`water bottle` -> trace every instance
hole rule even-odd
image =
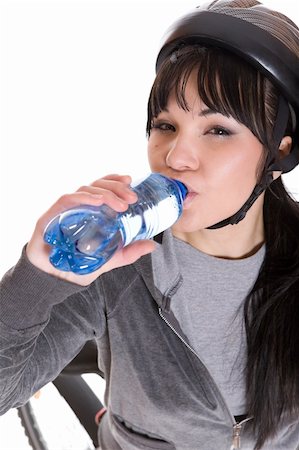
[[[183,202],[187,194],[187,189],[184,184],[177,180],[172,179],[157,173],[153,173],[130,187],[137,193],[138,199],[136,203],[130,205],[126,211],[121,213],[115,211],[107,205],[95,206],[84,205],[70,209],[56,216],[47,226],[44,233],[44,241],[52,247],[49,259],[53,266],[62,271],[71,271],[77,274],[88,274],[99,268],[109,260],[117,250],[137,240],[151,238],[173,225],[182,214]]]

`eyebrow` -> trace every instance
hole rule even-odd
[[[212,109],[207,107],[207,108],[202,109],[198,114],[199,117],[207,117],[205,116],[220,114],[221,116],[221,113],[216,110]],[[166,106],[165,108],[159,112],[163,112],[163,111],[168,113],[169,111],[169,110]]]
[[[209,108],[204,108],[206,109],[202,109],[199,113],[198,116],[201,117],[210,115],[215,114],[220,114],[217,111]]]

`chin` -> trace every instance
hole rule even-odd
[[[206,225],[201,222],[202,223],[194,223],[191,221],[182,217],[182,218],[177,221],[172,227],[172,231],[179,233],[190,233],[198,231],[205,228],[210,225]]]
[[[221,217],[218,216],[209,218],[204,216],[200,217],[194,217],[194,213],[189,215],[187,211],[184,211],[182,215],[176,223],[172,226],[172,230],[179,233],[191,233],[202,230],[206,229],[227,218],[231,216],[233,213],[221,216]]]

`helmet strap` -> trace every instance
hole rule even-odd
[[[287,158],[289,158],[291,154],[281,160],[273,160],[273,158],[266,164],[263,175],[260,181],[253,190],[250,196],[240,209],[233,215],[207,228],[208,229],[218,229],[230,224],[233,225],[238,223],[245,218],[248,211],[257,199],[270,185],[285,169],[285,165],[288,164]],[[279,147],[285,132],[290,112],[288,102],[280,95],[277,115],[273,131],[273,147],[276,151],[278,156]]]

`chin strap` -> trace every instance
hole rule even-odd
[[[292,158],[295,156],[290,154],[281,161],[275,161],[271,160],[267,165],[261,180],[255,187],[250,196],[240,209],[233,215],[207,228],[208,229],[216,229],[221,228],[230,224],[233,225],[238,223],[245,218],[248,211],[263,191],[264,192],[274,180],[278,178],[282,172],[286,172],[290,170],[290,166],[292,163]],[[273,146],[278,152],[281,140],[283,138],[286,128],[290,112],[288,103],[281,95],[279,99],[278,111],[273,132]]]

